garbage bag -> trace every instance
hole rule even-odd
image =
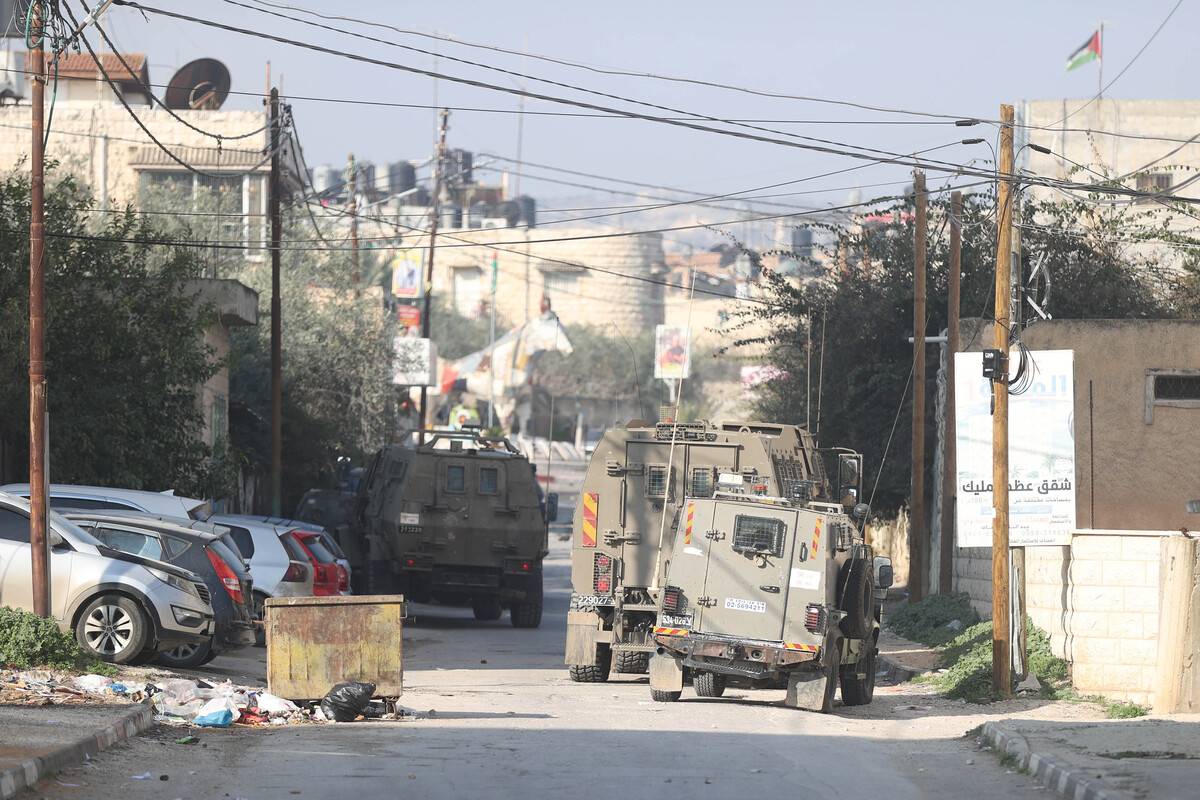
[[[203,705],[196,713],[193,723],[202,727],[227,727],[239,718],[240,712],[234,703],[227,698],[213,698]]]
[[[334,686],[321,701],[320,707],[326,718],[339,722],[348,722],[352,721],[366,710],[375,691],[375,684],[364,682],[343,682]]]
[[[112,678],[107,677],[95,674],[87,674],[73,678],[72,682],[76,688],[82,691],[90,693],[107,693],[114,684]]]
[[[267,692],[259,692],[254,695],[255,707],[261,712],[270,715],[283,715],[292,714],[298,711],[298,707],[290,701]]]

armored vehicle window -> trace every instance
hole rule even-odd
[[[666,495],[668,480],[667,479],[667,467],[664,465],[646,465],[645,492],[645,496],[649,498],[664,498]]]
[[[482,467],[479,469],[478,494],[494,495],[498,494],[498,469],[491,467]]]
[[[465,493],[465,467],[461,465],[448,465],[446,468],[445,491],[449,493],[455,493],[460,494]]]
[[[403,482],[407,471],[407,462],[398,460],[391,463],[389,467],[389,480],[393,482]]]
[[[784,535],[786,526],[783,520],[739,515],[736,518],[732,546],[735,551],[769,555],[776,557],[783,557]]]
[[[712,470],[707,467],[697,467],[692,469],[691,478],[688,494],[691,497],[703,498],[711,496],[713,488],[712,481]]]

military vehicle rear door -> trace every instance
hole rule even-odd
[[[677,614],[664,612],[658,619],[658,627],[701,629],[705,606],[696,601],[705,594],[704,588],[709,566],[709,552],[715,543],[711,537],[706,537],[705,533],[713,528],[714,503],[702,500],[685,502],[674,547],[670,555],[670,564],[666,572],[668,585],[680,589],[682,597],[677,607],[683,613]]]
[[[698,534],[710,540],[704,596],[696,602],[705,606],[701,627],[702,632],[774,641],[782,640],[787,601],[789,568],[791,560],[797,514],[795,509],[734,502],[716,503],[712,526]]]

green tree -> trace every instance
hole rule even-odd
[[[151,220],[128,211],[98,218],[89,212],[94,198],[70,177],[50,184],[46,198],[46,327],[51,479],[57,482],[88,483],[157,490],[174,488],[186,493],[205,494],[221,471],[201,438],[203,423],[196,393],[220,366],[203,340],[204,327],[215,321],[213,309],[197,304],[186,283],[204,273],[194,248],[128,244],[129,239],[161,240],[164,231]],[[0,429],[15,475],[26,476],[28,429],[28,335],[29,181],[16,173],[0,181],[0,375]]]
[[[806,350],[812,337],[812,426],[823,446],[846,446],[865,453],[868,496],[880,470],[874,506],[887,512],[904,503],[910,482],[907,443],[911,438],[910,386],[910,379],[926,381],[926,397],[935,397],[936,355],[927,358],[928,375],[912,376],[913,253],[912,202],[890,209],[890,222],[828,229],[829,245],[814,259],[804,259],[807,278],[798,279],[764,271],[765,306],[743,310],[731,330],[742,345],[767,346],[768,360],[784,373],[760,388],[759,418],[803,424],[806,417]],[[1025,204],[1023,251],[1026,270],[1043,259],[1053,281],[1047,309],[1056,318],[1131,318],[1175,315],[1176,301],[1159,280],[1159,258],[1136,247],[1137,242],[1161,232],[1161,221],[1136,208],[1117,214],[1083,201],[1067,203],[1044,201]],[[991,319],[994,272],[994,197],[968,194],[964,203],[962,266],[962,316]],[[927,333],[934,336],[946,327],[948,202],[931,202],[928,271]],[[934,441],[933,403],[928,403],[927,441]],[[768,334],[754,335],[745,332],[766,321]]]

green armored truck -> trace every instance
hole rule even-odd
[[[548,521],[556,513],[557,497],[552,494],[543,498],[533,466],[507,439],[486,437],[476,428],[459,431],[426,431],[423,436],[413,433],[406,444],[385,447],[374,456],[359,489],[355,535],[359,564],[353,564],[355,573],[364,575],[366,591],[372,594],[404,593],[412,601],[471,606],[478,620],[497,620],[507,607],[514,627],[537,628],[541,621],[543,604],[542,563],[548,549]]]
[[[665,564],[680,524],[679,511],[690,500],[712,497],[719,473],[735,473],[771,494],[789,496],[799,491],[814,499],[837,503],[844,498],[832,487],[812,436],[798,426],[753,422],[697,422],[648,424],[638,421],[607,431],[596,447],[589,462],[573,520],[572,593],[568,615],[565,661],[572,679],[579,682],[605,682],[613,671],[644,674],[657,645],[653,637]],[[838,459],[853,468],[855,462],[850,457]],[[852,504],[858,498],[846,495]]]
[[[867,705],[873,697],[882,600],[892,581],[890,560],[873,555],[853,517],[864,519],[870,510],[859,504],[849,517],[840,504],[815,501],[801,494],[773,498],[736,473],[724,473],[712,497],[686,501],[685,521],[674,541],[659,602],[659,618],[653,633],[657,648],[649,668],[652,699],[666,703],[680,699],[685,677],[690,675],[695,692],[702,697],[720,697],[730,683],[747,688],[787,688],[786,705],[821,712],[829,712],[839,683],[844,705]]]

